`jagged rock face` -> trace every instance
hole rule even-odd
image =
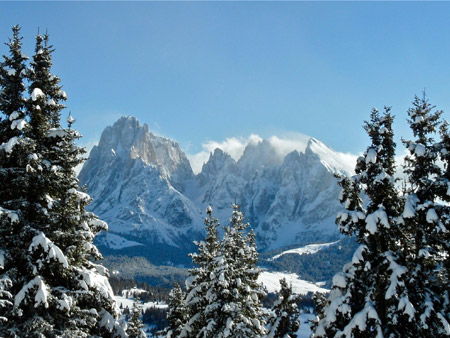
[[[282,163],[283,159],[281,155],[277,152],[267,140],[262,141],[257,143],[251,143],[246,147],[242,156],[238,161],[238,165],[244,175],[245,176],[249,177],[257,171],[259,171],[271,168],[278,166]]]
[[[189,230],[198,236],[202,229],[200,211],[190,200],[183,195],[185,184],[194,177],[189,161],[176,142],[149,133],[147,125],[141,126],[135,117],[122,117],[111,127],[107,127],[102,134],[99,144],[92,149],[90,156],[79,175],[80,183],[87,185],[88,191],[93,198],[90,208],[109,223],[110,231],[123,234],[132,234],[148,242],[157,242],[177,246],[176,242],[178,237]]]
[[[340,208],[338,198],[340,190],[334,177],[334,173],[346,171],[337,164],[339,155],[315,139],[311,139],[308,143],[304,153],[290,152],[284,159],[280,159],[270,143],[265,141],[247,146],[242,157],[238,162],[234,170],[217,170],[215,176],[210,175],[209,185],[203,196],[203,205],[210,204],[216,208],[216,212],[222,219],[226,220],[231,211],[230,205],[236,198],[257,234],[258,246],[260,250],[276,249],[293,244],[302,244],[318,241],[335,239],[338,235],[334,222],[336,214]],[[231,167],[228,163],[230,159],[223,160],[223,164],[218,163],[224,156],[216,156],[217,151],[210,158],[204,169],[212,162],[216,168]],[[263,158],[268,155],[270,159]]]
[[[94,199],[91,209],[108,222],[111,231],[125,236],[130,235],[133,239],[140,238],[140,242],[166,244],[173,247],[180,247],[180,239],[188,242],[202,238],[204,210],[210,204],[222,224],[226,224],[231,216],[231,203],[236,202],[241,205],[247,220],[256,231],[259,250],[277,249],[292,244],[304,244],[317,241],[325,241],[338,237],[334,219],[339,208],[338,197],[340,190],[333,175],[337,172],[348,172],[347,168],[342,165],[340,155],[315,139],[310,139],[304,152],[293,151],[283,158],[268,141],[249,144],[238,162],[217,148],[197,176],[193,174],[189,161],[176,142],[152,134],[133,117],[122,117],[111,127],[105,128],[98,146],[94,147],[79,176],[81,184],[87,184],[88,192]]]
[[[94,172],[103,176],[109,171],[109,166],[119,162],[124,163],[139,159],[145,164],[156,167],[160,170],[162,175],[169,180],[171,184],[183,191],[185,181],[194,177],[189,161],[177,143],[169,139],[156,136],[148,131],[148,127],[145,123],[142,127],[136,118],[132,117],[122,117],[112,126],[107,127],[102,134],[99,144],[92,149],[89,159],[84,166],[82,172],[80,172],[80,180],[85,180]]]

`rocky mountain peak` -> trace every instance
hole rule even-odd
[[[98,145],[93,148],[89,158],[82,170],[79,177],[84,177],[89,169],[97,163],[105,162],[106,163],[118,161],[126,163],[132,160],[140,160],[147,165],[155,166],[160,170],[162,175],[173,180],[176,186],[182,180],[188,179],[194,176],[189,162],[186,156],[179,146],[177,142],[163,137],[157,136],[149,132],[147,124],[141,125],[137,118],[130,116],[123,116],[111,126],[106,127],[102,134]]]
[[[271,143],[267,140],[263,140],[256,143],[249,143],[244,150],[243,156],[239,159],[238,164],[239,167],[243,172],[251,174],[257,170],[272,168],[281,164],[283,160],[283,158]]]
[[[208,181],[210,177],[214,177],[218,175],[219,172],[228,172],[236,170],[236,162],[230,155],[226,153],[220,148],[216,148],[213,153],[210,153],[210,156],[207,162],[203,164],[201,173],[199,175],[202,185]]]
[[[215,216],[225,224],[231,215],[231,203],[236,200],[241,206],[247,219],[255,230],[260,250],[276,249],[297,243],[307,244],[316,241],[337,237],[337,231],[334,221],[340,206],[337,198],[340,190],[333,175],[336,171],[343,172],[346,159],[316,139],[310,138],[303,153],[295,150],[285,155],[268,140],[248,143],[238,163],[221,149],[215,149],[203,166],[200,174],[195,177],[186,156],[175,141],[153,134],[134,117],[123,117],[105,130],[98,145],[92,151],[79,176],[81,183],[88,185],[88,192],[94,199],[92,210],[109,222],[111,231],[134,240],[139,237],[139,243],[148,243],[150,249],[157,243],[162,246],[177,247],[181,250],[180,243],[192,243],[203,230],[203,210],[210,205],[214,208]],[[157,258],[161,252],[155,252]]]
[[[102,148],[103,151],[106,148],[113,150],[116,155],[122,157],[127,157],[133,145],[139,137],[147,132],[148,130],[147,126],[141,126],[136,118],[131,116],[122,117],[111,126],[106,127],[101,136],[98,147]]]

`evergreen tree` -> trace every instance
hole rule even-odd
[[[400,243],[405,243],[404,234],[399,226],[398,221],[403,206],[393,178],[395,171],[395,144],[393,140],[392,123],[393,119],[389,108],[385,108],[385,113],[381,116],[375,108],[371,114],[371,120],[365,123],[365,129],[372,142],[363,156],[359,158],[355,169],[356,175],[350,179],[342,176],[340,183],[343,189],[340,199],[346,210],[338,215],[337,223],[341,232],[347,235],[354,234],[360,246],[356,251],[351,262],[345,265],[342,271],[334,276],[332,290],[326,303],[319,313],[319,320],[314,326],[314,337],[403,337],[404,328],[398,326],[399,314],[404,308],[403,302],[409,298],[404,279],[406,270],[401,264],[403,255],[399,248]],[[368,198],[367,208],[362,207],[362,190]]]
[[[316,315],[316,320],[312,320],[310,324],[311,324],[310,327],[312,332],[315,332],[319,324],[318,318],[319,319],[324,317],[324,314],[327,307],[327,298],[325,294],[319,292],[315,292],[313,296],[313,301],[315,306],[314,311]]]
[[[213,217],[212,213],[213,211],[211,207],[207,207],[207,213],[208,217],[205,219],[206,233],[206,237],[205,241],[193,242],[198,248],[198,253],[189,254],[197,267],[189,270],[190,277],[186,281],[186,307],[188,319],[181,330],[180,337],[200,337],[200,332],[206,327],[205,310],[207,303],[206,294],[210,287],[210,280],[213,269],[213,263],[216,259],[219,246],[219,239],[218,230],[219,224],[218,220]]]
[[[144,325],[141,319],[142,311],[142,307],[139,303],[139,299],[135,299],[132,308],[130,312],[130,317],[128,321],[128,326],[126,330],[126,332],[129,338],[146,338],[146,336],[143,330],[141,329],[145,326]]]
[[[15,140],[23,135],[23,130],[26,125],[24,108],[25,102],[24,97],[25,89],[24,76],[26,68],[26,62],[28,59],[22,52],[22,39],[19,26],[13,26],[13,36],[6,45],[9,47],[9,56],[3,54],[3,61],[0,65],[0,112],[5,115],[0,119],[0,145],[11,140]]]
[[[187,319],[186,307],[185,302],[185,295],[178,283],[174,283],[174,285],[169,295],[169,299],[167,317],[168,326],[165,330],[165,336],[168,338],[174,338],[179,336],[181,332],[182,326],[186,323]]]
[[[51,73],[51,58],[52,48],[48,43],[48,35],[36,37],[36,49],[28,73],[30,97],[25,101],[24,117],[29,122],[23,129],[23,135],[14,136],[0,147],[0,169],[2,182],[8,182],[8,192],[1,193],[0,210],[2,252],[0,256],[1,269],[1,295],[7,295],[9,299],[1,309],[0,317],[8,319],[0,328],[0,335],[26,337],[111,337],[125,334],[115,319],[117,312],[111,288],[108,281],[108,272],[103,266],[95,264],[90,260],[100,258],[100,254],[92,242],[98,232],[106,228],[106,224],[84,208],[91,201],[89,196],[79,190],[74,167],[82,161],[78,157],[83,151],[74,144],[79,135],[75,130],[62,128],[60,122],[60,113],[66,96],[59,85],[59,79]],[[4,94],[8,83],[2,83]]]
[[[267,338],[297,338],[296,332],[300,329],[300,323],[298,319],[300,312],[297,306],[298,297],[294,296],[292,292],[292,287],[288,285],[287,281],[283,277],[280,281],[281,288],[278,294],[278,299],[274,304],[272,310],[274,315],[270,323],[270,332]]]
[[[260,301],[264,294],[261,286],[257,281],[260,271],[256,266],[258,258],[253,230],[246,234],[244,233],[250,224],[243,224],[243,215],[238,206],[233,204],[233,212],[230,225],[225,228],[225,233],[220,245],[217,257],[214,261],[214,272],[209,275],[211,279],[207,296],[208,305],[205,310],[206,324],[203,330],[203,337],[251,337],[255,338],[265,336],[265,316]]]
[[[2,115],[0,119],[0,241],[1,245],[0,254],[0,319],[3,323],[8,321],[8,313],[12,311],[14,299],[11,289],[13,280],[8,272],[10,267],[11,250],[18,250],[15,248],[16,242],[15,235],[20,229],[20,207],[25,201],[24,195],[27,188],[27,183],[25,179],[28,160],[26,155],[31,152],[32,144],[24,138],[24,130],[26,126],[24,106],[25,101],[23,96],[25,89],[23,74],[26,58],[22,53],[21,46],[20,28],[16,25],[13,29],[13,38],[6,44],[9,48],[10,56],[3,55],[4,60],[0,66],[0,111]],[[0,335],[3,335],[2,330],[3,324],[0,328]],[[14,227],[17,231],[11,231]]]
[[[399,325],[408,326],[408,336],[433,337],[446,337],[450,335],[449,314],[444,311],[445,305],[449,300],[442,296],[448,290],[442,280],[441,265],[443,260],[442,251],[449,244],[445,242],[447,229],[443,223],[446,219],[446,208],[441,206],[437,199],[443,197],[441,186],[442,178],[441,168],[437,164],[440,145],[434,143],[433,137],[437,130],[440,120],[441,111],[435,111],[433,106],[429,103],[424,94],[422,98],[416,96],[413,102],[413,107],[408,110],[409,121],[415,140],[403,141],[409,152],[405,160],[405,170],[408,180],[406,202],[403,214],[404,225],[408,238],[408,244],[405,248],[405,260],[407,269],[406,284],[410,291],[409,298],[405,301],[404,311],[407,318],[399,319]]]

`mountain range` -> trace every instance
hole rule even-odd
[[[109,224],[109,233],[101,235],[97,240],[100,250],[105,254],[142,255],[155,264],[187,265],[190,261],[186,254],[195,250],[191,242],[204,238],[205,208],[212,205],[215,217],[225,226],[230,220],[232,203],[239,204],[248,222],[255,231],[259,251],[264,252],[313,243],[328,242],[338,239],[339,235],[334,220],[340,208],[338,198],[340,191],[334,174],[350,174],[352,165],[344,155],[334,151],[318,140],[310,137],[302,151],[294,150],[286,155],[281,155],[269,140],[248,143],[240,159],[236,160],[219,148],[213,151],[199,173],[195,175],[186,155],[175,141],[154,134],[134,117],[123,117],[103,131],[98,145],[94,146],[79,175],[80,184],[87,186],[87,191],[94,199],[89,208]]]

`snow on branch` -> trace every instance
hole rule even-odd
[[[35,88],[32,92],[31,97],[32,101],[36,101],[37,100],[41,97],[45,97],[45,95],[41,89],[39,88]]]
[[[344,328],[343,332],[337,333],[336,337],[353,337],[353,331],[356,327],[362,332],[366,331],[367,323],[370,319],[375,320],[376,324],[377,332],[377,338],[382,338],[383,336],[381,328],[379,325],[380,321],[376,310],[373,306],[371,302],[368,302],[362,310],[355,314],[349,324]]]
[[[403,218],[412,218],[415,216],[416,212],[416,206],[419,201],[419,200],[416,194],[412,194],[408,196],[406,201],[403,213]]]
[[[437,313],[437,316],[441,322],[442,322],[444,331],[446,335],[450,336],[450,325],[443,315],[441,313]]]
[[[104,230],[107,231],[108,229],[108,224],[105,222],[97,218],[92,218],[94,219],[89,220],[89,225],[95,228],[96,231]]]
[[[4,149],[6,152],[6,153],[10,154],[11,153],[13,148],[19,143],[19,137],[15,136],[8,140],[8,142],[4,143],[1,146],[0,144],[0,149]]]
[[[84,282],[85,282],[86,286],[97,289],[104,298],[110,299],[114,299],[114,294],[108,280],[107,276],[102,275],[96,270],[94,271],[84,268],[78,269],[78,271],[82,277]]]
[[[414,319],[415,311],[414,307],[407,296],[405,296],[401,298],[398,305],[398,310],[402,310],[405,312],[403,313],[407,315],[411,318],[408,319],[411,321]]]
[[[377,232],[378,228],[378,224],[382,225],[389,230],[390,226],[389,221],[388,222],[388,217],[384,209],[385,208],[379,208],[374,212],[366,217],[366,228],[369,232],[370,234],[374,234]]]
[[[51,138],[58,137],[62,138],[68,134],[66,130],[62,129],[52,128],[48,130],[48,134],[47,136]]]
[[[16,212],[0,207],[0,215],[6,214],[6,216],[10,219],[11,223],[15,223],[18,222],[19,218],[18,214]]]
[[[39,232],[33,239],[30,245],[28,250],[31,252],[35,251],[40,245],[48,255],[48,259],[54,259],[60,262],[66,268],[68,267],[68,263],[66,258],[61,249],[45,236],[45,233]]]
[[[87,194],[83,192],[79,191],[74,188],[72,188],[68,190],[69,195],[70,194],[72,194],[76,196],[77,202],[81,202],[88,203],[91,199],[91,197]]]
[[[49,305],[47,301],[49,293],[48,288],[40,276],[36,276],[33,280],[24,285],[15,298],[14,305],[15,307],[19,307],[24,300],[27,294],[33,289],[37,286],[37,291],[34,298],[35,303],[34,304],[35,308],[42,304],[47,309]]]
[[[21,130],[27,125],[27,121],[26,123],[25,119],[20,119],[12,121],[11,125],[11,129],[14,130],[14,129]]]
[[[398,279],[400,277],[406,273],[407,269],[403,266],[397,264],[391,252],[387,252],[386,254],[386,258],[389,262],[390,263],[389,268],[392,272],[390,278],[390,284],[386,292],[385,297],[386,300],[392,298],[393,295],[397,294],[397,287],[400,283]]]

